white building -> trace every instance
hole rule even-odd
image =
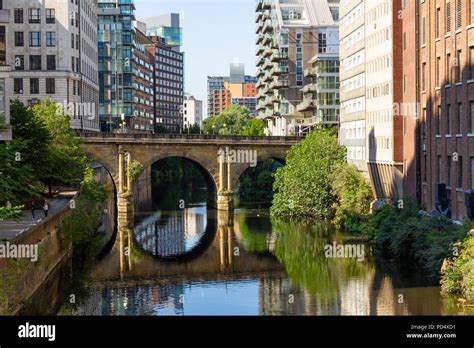
[[[184,128],[189,128],[195,125],[201,127],[203,118],[203,105],[201,100],[197,100],[193,95],[185,94],[184,98],[183,107],[183,116]]]
[[[13,81],[8,92],[11,98],[17,98],[25,104],[31,105],[48,98],[67,107],[71,117],[71,127],[78,130],[99,131],[98,108],[99,94],[98,85],[97,4],[97,0],[66,1],[62,0],[4,0],[3,5],[10,13],[10,22],[7,34],[7,61],[12,63],[11,77]]]

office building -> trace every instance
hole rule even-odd
[[[436,209],[458,219],[462,219],[472,213],[473,197],[465,194],[474,188],[474,5],[473,1],[451,0],[420,2],[418,6],[419,50],[418,72],[420,109],[419,125],[421,161],[421,201],[427,210]],[[406,79],[410,80],[414,76],[406,74]]]
[[[10,11],[10,21],[7,32],[7,49],[6,58],[11,67],[10,77],[14,84],[7,85],[9,97],[18,99],[25,104],[31,105],[47,98],[62,105],[71,115],[71,127],[76,130],[99,131],[98,108],[99,97],[97,47],[97,0],[74,1],[52,0],[16,0],[14,1],[3,1],[3,8]]]
[[[303,101],[303,87],[313,81],[309,75],[305,76],[304,71],[312,68],[311,60],[319,53],[331,53],[338,45],[337,25],[339,17],[339,1],[293,0],[259,0],[256,6],[257,37],[256,41],[257,69],[257,107],[258,117],[266,121],[266,134],[273,135],[288,135],[295,132],[296,124],[304,122],[305,114],[297,110],[298,105]]]
[[[0,142],[4,141],[8,141],[12,138],[10,123],[10,101],[9,94],[11,87],[10,71],[11,67],[11,62],[7,60],[7,42],[10,20],[10,10],[0,8],[0,124],[2,125],[2,129],[0,129]]]
[[[197,99],[193,96],[189,94],[185,94],[184,98],[183,109],[183,118],[184,128],[190,128],[194,126],[202,127],[203,115],[203,105],[202,101]]]

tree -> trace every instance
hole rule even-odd
[[[240,135],[245,128],[249,120],[248,109],[239,105],[233,105],[220,114],[220,115],[209,118],[203,121],[203,130],[204,134],[232,135]]]
[[[291,148],[286,160],[286,166],[278,169],[275,175],[275,182],[273,187],[275,192],[271,212],[274,217],[293,219],[307,218],[312,219],[332,219],[334,212],[333,206],[336,200],[332,188],[333,174],[337,168],[345,162],[346,149],[338,144],[334,130],[318,129],[309,134],[305,139]]]
[[[246,136],[263,136],[265,135],[264,131],[265,127],[263,120],[253,118],[255,119],[250,119],[244,129],[241,133],[241,135]]]
[[[166,134],[170,133],[169,129],[168,129],[165,127],[159,124],[155,125],[155,126],[154,130],[156,134]]]

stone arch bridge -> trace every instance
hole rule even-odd
[[[186,158],[194,163],[206,179],[210,195],[208,203],[219,210],[233,210],[233,191],[241,175],[250,167],[255,166],[257,162],[270,158],[283,162],[290,147],[300,141],[299,137],[258,137],[203,135],[141,134],[83,133],[79,135],[84,149],[89,156],[107,168],[115,183],[118,191],[119,213],[125,211],[126,201],[128,201],[128,206],[133,205],[133,189],[131,183],[127,181],[126,171],[127,163],[132,160],[140,162],[145,169],[141,179],[145,184],[145,189],[140,190],[139,194],[144,195],[151,194],[151,183],[149,183],[153,164],[165,158],[178,157]],[[134,210],[129,207],[127,211],[132,215]]]

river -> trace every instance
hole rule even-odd
[[[24,314],[98,315],[292,315],[452,315],[465,314],[456,305],[458,299],[443,299],[440,295],[440,288],[413,272],[409,275],[395,269],[369,246],[362,243],[359,238],[334,229],[330,224],[307,225],[278,222],[270,220],[268,209],[237,209],[233,214],[207,209],[205,203],[198,198],[180,210],[137,213],[133,229],[119,231],[113,247],[86,272],[68,262],[56,272],[25,309]],[[327,254],[327,246],[351,245],[362,254]]]

